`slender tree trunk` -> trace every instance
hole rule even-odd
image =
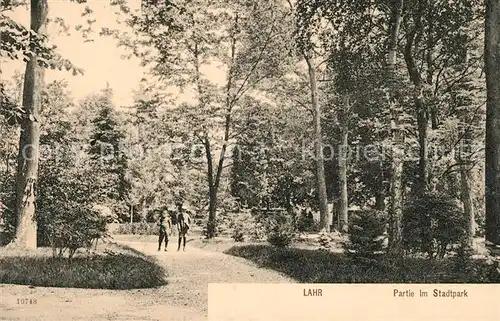
[[[469,223],[468,228],[469,237],[467,241],[467,245],[473,245],[473,241],[475,232],[475,216],[473,204],[473,195],[471,185],[472,178],[471,177],[471,169],[469,168],[470,164],[459,155],[460,167],[460,180],[461,200],[463,204],[464,212],[465,217],[467,218]]]
[[[486,216],[485,220],[486,230],[485,236],[487,243],[491,243],[500,245],[500,0],[486,0],[485,31],[485,60],[487,95],[487,107],[485,153],[486,155],[485,164],[486,204]]]
[[[225,152],[227,147],[226,143],[223,144],[222,149],[219,155],[219,161],[216,169],[214,171],[214,164],[212,155],[211,150],[211,145],[208,137],[205,137],[204,142],[206,154],[207,162],[207,178],[209,189],[209,215],[207,225],[207,238],[214,238],[217,233],[216,215],[217,211],[218,193],[224,162],[225,156]],[[229,136],[229,130],[226,130],[227,136]],[[230,120],[231,119],[227,120],[227,124],[229,124]]]
[[[473,140],[472,128],[470,126],[472,123],[474,117],[467,117],[469,116],[464,114],[462,122],[465,123],[461,131],[463,134],[462,146],[457,154],[457,161],[459,165],[460,189],[459,195],[463,205],[464,214],[468,221],[468,238],[465,240],[463,245],[470,247],[474,245],[475,225],[475,215],[473,203],[473,191],[471,186],[473,169],[473,163],[471,160],[471,144]],[[466,49],[463,56],[463,62],[461,66],[461,71],[466,71],[468,63],[468,54]],[[471,99],[466,99],[460,104],[466,108],[473,103]],[[463,81],[465,82],[469,81],[468,77],[465,77]]]
[[[309,77],[311,93],[311,101],[313,109],[314,121],[315,145],[316,178],[317,184],[318,196],[320,215],[320,229],[330,232],[330,225],[332,221],[328,209],[328,205],[326,183],[324,165],[323,146],[321,124],[321,112],[318,97],[317,83],[315,67],[312,58],[305,54],[304,57],[308,66]]]
[[[375,209],[379,211],[385,211],[386,209],[385,196],[386,198],[385,191],[385,185],[384,180],[382,174],[378,181],[379,183],[378,187],[379,187],[375,192]]]
[[[209,190],[209,216],[207,224],[207,238],[214,238],[217,233],[217,223],[216,219],[217,207],[217,199],[220,182],[224,165],[226,151],[230,137],[230,133],[232,118],[232,110],[237,99],[231,95],[231,91],[233,84],[233,68],[236,52],[236,36],[233,32],[231,36],[231,57],[229,67],[228,78],[226,86],[226,113],[224,125],[224,141],[219,154],[218,166],[214,170],[214,163],[210,141],[207,134],[203,139],[205,147],[207,162],[207,174]],[[196,82],[200,99],[200,105],[205,105],[205,101],[201,97],[203,97],[203,91],[201,86],[200,77],[199,54],[197,44],[195,46],[194,55],[196,59]],[[236,31],[238,24],[238,17],[236,15],[234,25]]]
[[[216,237],[216,222],[217,200],[217,190],[212,186],[209,191],[209,216],[207,226],[207,238],[212,238]]]
[[[419,161],[418,192],[425,192],[428,188],[428,130],[428,111],[423,99],[423,83],[422,76],[419,71],[415,61],[416,52],[419,50],[420,42],[424,27],[422,22],[422,18],[428,4],[423,0],[419,0],[417,4],[418,6],[413,29],[409,31],[406,44],[404,51],[404,56],[410,80],[414,86],[413,100],[415,105],[418,129],[419,149]],[[427,77],[432,79],[432,70],[429,70]],[[433,57],[426,54],[426,58],[430,59]],[[431,64],[427,69],[433,69]],[[428,52],[433,48],[427,48]]]
[[[17,173],[16,184],[16,204],[17,228],[14,242],[17,246],[25,248],[37,248],[37,224],[35,215],[36,205],[36,185],[38,177],[40,129],[41,88],[44,80],[44,69],[38,65],[38,59],[33,56],[26,66],[24,81],[23,96],[23,106],[26,112],[25,116],[21,122],[21,132],[19,144]],[[39,35],[46,35],[46,26],[48,10],[48,5],[47,0],[31,0],[31,29]]]
[[[348,97],[345,97],[344,110],[342,111],[341,124],[341,148],[339,151],[339,174],[340,196],[340,208],[338,218],[338,230],[343,233],[348,233],[348,201],[347,180],[348,138],[348,126],[346,120],[346,115],[349,105]]]
[[[385,186],[384,177],[385,179],[384,170],[384,166],[382,153],[385,151],[381,149],[379,157],[378,166],[378,181],[379,183],[378,187],[375,191],[375,208],[379,211],[385,211],[386,207],[385,200]]]
[[[348,202],[347,179],[347,152],[344,150],[339,156],[339,180],[341,196],[340,199],[340,204],[338,228],[340,232],[347,233],[348,231]],[[348,133],[345,127],[342,131],[342,145],[346,148],[348,141]]]
[[[217,188],[214,177],[213,163],[213,159],[211,149],[211,145],[208,137],[206,136],[204,139],[204,143],[206,155],[207,163],[207,180],[209,188],[209,216],[207,224],[207,233],[206,237],[210,239],[216,236],[216,221],[217,199]]]
[[[414,96],[413,98],[416,110],[419,147],[419,163],[418,192],[425,192],[428,187],[428,123],[428,119],[426,107],[423,101],[423,96],[422,91],[423,91],[421,75],[416,67],[412,51],[412,46],[415,36],[414,32],[410,35],[405,51],[405,58],[410,78],[414,86]]]
[[[424,106],[421,98],[415,98],[415,102],[417,110],[418,135],[419,141],[419,192],[424,192],[428,190],[429,184],[429,170],[428,147],[428,122],[427,113]]]
[[[402,194],[403,150],[404,134],[399,125],[401,111],[395,98],[396,84],[395,74],[397,51],[397,41],[399,33],[403,4],[403,0],[398,0],[393,3],[389,40],[388,61],[388,79],[390,83],[390,88],[389,101],[392,114],[392,122],[391,124],[393,145],[390,181],[389,238],[389,253],[398,256],[402,254],[402,233],[401,229],[402,213]]]

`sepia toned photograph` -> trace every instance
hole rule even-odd
[[[414,309],[421,319],[493,321],[500,317],[500,95],[500,0],[0,0],[0,321],[110,320],[163,321],[334,321],[402,321],[395,313]],[[362,312],[386,314],[386,318],[360,316]],[[416,301],[435,305],[431,311]]]

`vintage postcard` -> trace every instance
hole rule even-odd
[[[0,0],[0,321],[110,320],[165,321],[496,321],[500,315],[500,0],[377,0],[355,1],[325,0]]]

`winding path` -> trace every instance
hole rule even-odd
[[[294,281],[273,271],[262,269],[242,259],[215,252],[211,252],[188,246],[187,252],[165,251],[157,252],[155,243],[141,242],[119,241],[119,243],[129,246],[148,255],[156,257],[161,265],[165,266],[169,274],[168,285],[153,289],[129,290],[101,290],[62,288],[30,288],[26,286],[0,284],[0,320],[27,320],[34,321],[83,320],[88,321],[92,320],[191,321],[207,321],[208,283],[290,283]],[[17,304],[17,298],[37,298],[37,304],[27,305]],[[171,244],[172,250],[176,246]]]

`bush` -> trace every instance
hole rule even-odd
[[[371,259],[384,250],[385,233],[386,225],[386,216],[384,212],[373,210],[362,210],[352,215],[350,222],[350,232],[348,241],[344,243],[344,249],[346,253],[355,257],[356,258],[364,258]]]
[[[263,221],[265,230],[267,237],[267,241],[272,245],[278,247],[284,247],[288,246],[293,242],[296,237],[296,230],[295,230],[292,218],[284,213],[269,214]]]
[[[66,212],[58,211],[51,217],[46,219],[45,225],[48,239],[53,250],[54,255],[63,256],[67,250],[69,258],[72,258],[76,251],[80,248],[90,248],[94,242],[107,237],[106,218],[100,215],[99,212],[89,207],[83,206],[79,208],[70,206]]]
[[[459,275],[467,282],[481,282],[479,283],[487,282],[500,283],[500,261],[494,257],[490,256],[482,259],[474,259],[473,256],[476,252],[469,246],[461,246],[454,257],[452,258],[451,263],[450,270]]]
[[[297,230],[300,232],[313,232],[318,230],[319,226],[318,222],[315,220],[311,211],[301,211],[297,219]]]
[[[232,229],[232,233],[231,237],[238,242],[242,242],[247,237],[253,240],[260,240],[265,239],[265,233],[262,228],[262,224],[258,224],[256,217],[252,214],[251,210],[245,210],[240,211],[229,216],[230,221],[227,226]]]
[[[249,235],[250,233],[250,239],[253,241],[262,241],[266,240],[267,236],[266,231],[265,224],[261,222],[256,221],[253,225],[253,226],[250,230]]]
[[[442,258],[452,250],[452,245],[458,245],[468,238],[468,221],[457,201],[449,196],[437,193],[428,193],[419,197],[408,203],[405,207],[403,215],[403,239],[405,248],[410,252],[419,252],[427,254],[429,258]]]
[[[245,239],[245,235],[243,231],[243,225],[239,224],[233,229],[232,238],[234,241],[239,242],[243,242]]]

